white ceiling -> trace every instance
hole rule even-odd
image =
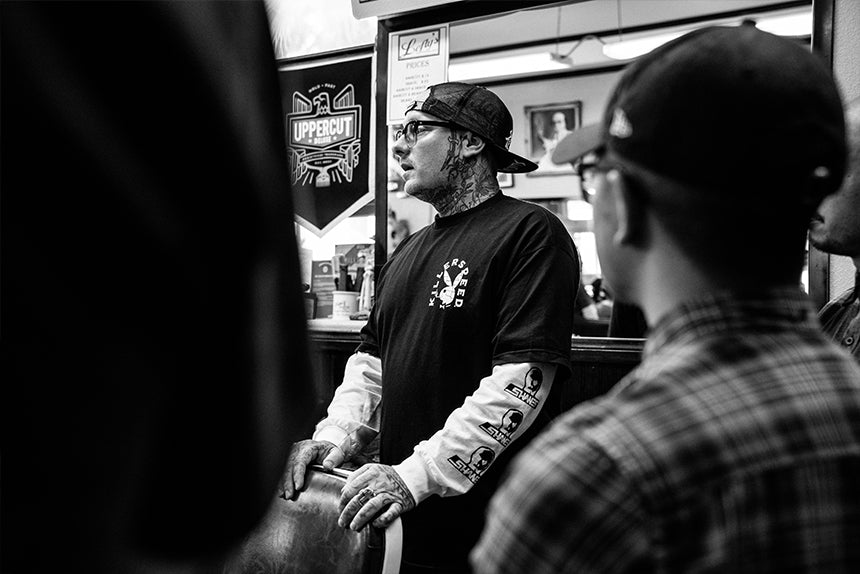
[[[461,81],[486,81],[517,77],[526,77],[554,71],[596,69],[620,64],[603,54],[603,44],[616,43],[621,37],[616,31],[633,27],[666,24],[660,31],[682,33],[706,24],[668,25],[679,20],[708,18],[708,23],[737,24],[743,19],[737,16],[727,19],[724,15],[755,9],[757,19],[765,15],[805,13],[811,17],[811,5],[786,9],[780,0],[589,0],[566,5],[532,10],[490,18],[480,21],[452,23],[450,30],[450,79]],[[635,33],[625,32],[622,39],[631,40],[655,34],[654,30]],[[570,57],[565,65],[550,62],[552,53]],[[601,39],[593,37],[580,41],[558,39],[583,36],[598,33]],[[541,44],[521,46],[538,40]]]
[[[555,41],[559,22],[561,36],[577,36],[594,32],[616,30],[620,21],[623,27],[646,25],[674,20],[775,5],[783,0],[572,0],[568,5],[524,11],[475,22],[452,24],[450,31],[450,50],[453,61],[459,53],[498,48],[539,40]],[[376,18],[357,20],[352,15],[351,0],[265,0],[269,13],[277,58],[289,58],[369,44],[375,40]],[[457,4],[451,4],[452,20],[457,21]],[[569,50],[571,42],[560,46],[562,52]]]
[[[561,13],[561,36],[582,35],[597,31],[614,30],[618,27],[618,7],[620,6],[622,27],[645,25],[680,19],[776,5],[785,0],[620,0],[589,0],[558,7],[545,8],[519,12],[478,22],[452,25],[450,33],[450,49],[452,54],[527,42],[539,39],[555,39],[560,9]],[[455,7],[451,13],[457,14]]]

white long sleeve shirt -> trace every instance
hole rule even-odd
[[[483,378],[474,393],[466,398],[462,406],[452,412],[441,429],[415,446],[413,454],[394,467],[409,488],[417,504],[434,494],[449,496],[464,494],[473,486],[479,475],[461,472],[451,463],[452,453],[465,463],[484,445],[489,445],[497,455],[531,426],[550,391],[558,366],[547,363],[508,363],[494,367],[491,375]],[[360,451],[379,433],[382,369],[380,358],[366,353],[356,353],[348,359],[342,384],[337,389],[327,411],[327,417],[318,424],[313,439],[331,442],[342,449],[348,459]],[[536,369],[543,377],[533,377]]]

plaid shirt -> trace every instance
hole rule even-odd
[[[648,338],[641,365],[605,396],[566,413],[518,457],[507,480],[492,501],[484,534],[470,557],[476,573],[611,572],[824,572],[860,572],[860,367],[823,334],[805,294],[787,288],[755,296],[709,297],[677,309],[659,323]]]

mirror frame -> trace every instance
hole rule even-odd
[[[834,35],[835,19],[834,0],[813,0],[813,18],[812,51],[820,55],[829,69],[833,70]],[[809,294],[818,310],[830,299],[830,255],[817,249],[810,244],[808,256],[808,272]]]

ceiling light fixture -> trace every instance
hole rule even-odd
[[[568,65],[554,60],[544,52],[538,53],[515,55],[498,58],[469,61],[452,62],[449,64],[448,77],[450,81],[465,81],[499,77],[557,71],[569,69]]]
[[[656,34],[634,39],[629,39],[611,43],[604,43],[602,50],[605,56],[617,60],[626,60],[635,58],[643,55],[672,40],[679,37],[688,32],[688,30],[675,32]]]
[[[569,67],[574,67],[574,63],[572,56],[575,50],[581,46],[584,41],[592,39],[604,44],[603,40],[595,35],[589,34],[577,40],[567,53],[561,54],[560,49],[561,27],[561,21],[562,9],[559,5],[557,13],[556,43],[554,52],[550,52],[550,60],[563,64]]]
[[[571,48],[563,54],[560,49],[560,25],[558,25],[554,50],[547,51],[547,46],[527,49],[512,51],[489,58],[485,55],[454,58],[449,65],[448,77],[450,81],[477,81],[494,78],[524,76],[567,71],[573,68],[585,69],[607,65],[610,60],[630,60],[640,56],[667,42],[693,30],[693,28],[672,28],[648,32],[623,34],[619,18],[618,41],[608,43],[603,38],[589,34],[575,41]],[[759,29],[779,35],[793,37],[809,37],[812,31],[812,13],[808,8],[755,17],[755,24]],[[735,18],[712,21],[701,25],[740,25],[744,19]]]
[[[498,58],[483,59],[479,57],[474,59],[458,59],[449,63],[448,75],[449,81],[475,81],[486,78],[505,77],[569,70],[575,66],[588,66],[598,64],[606,60],[596,45],[580,52],[582,56],[575,64],[571,55],[588,40],[596,40],[600,45],[605,44],[601,38],[590,34],[578,39],[568,51],[562,54],[560,49],[561,10],[559,6],[557,18],[556,38],[554,51],[512,53]]]
[[[602,49],[605,56],[616,60],[629,60],[643,55],[664,44],[693,30],[693,28],[688,28],[641,36],[637,38],[629,38],[610,43],[605,42]],[[812,30],[812,13],[808,9],[800,12],[762,17],[752,20],[755,25],[761,30],[780,36],[799,37],[811,36]],[[748,18],[740,20],[717,22],[712,24],[735,26],[752,21]]]
[[[561,63],[569,67],[574,67],[574,62],[572,56],[573,52],[582,45],[585,40],[595,40],[605,46],[605,42],[600,37],[593,35],[587,35],[575,42],[571,48],[567,53],[562,55],[558,50],[558,43],[556,46],[556,52],[550,52],[550,60]]]

